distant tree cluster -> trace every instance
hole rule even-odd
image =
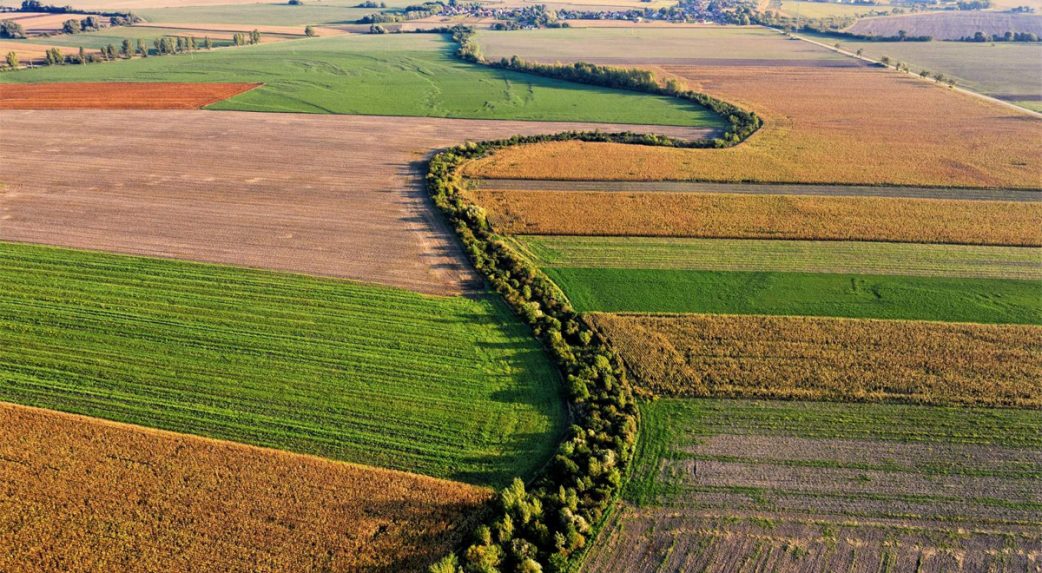
[[[0,21],[0,38],[17,39],[26,38],[25,33],[21,24],[16,21],[10,20]]]
[[[1007,31],[1003,34],[989,34],[979,31],[973,35],[960,38],[959,41],[968,42],[1038,42],[1040,37],[1036,34],[1031,32],[1017,32]]]

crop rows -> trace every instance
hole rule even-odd
[[[918,563],[921,571],[977,571],[1005,565],[1013,570],[1032,570],[1040,564],[1042,512],[1037,484],[1042,474],[1042,420],[1035,411],[911,406],[731,400],[665,399],[642,405],[642,436],[633,477],[624,493],[626,506],[600,539],[587,568],[592,571],[701,569],[709,566],[782,571],[876,571]]]
[[[566,192],[479,189],[472,192],[476,202],[487,210],[491,221],[500,232],[511,234],[733,238],[869,241],[1024,246],[1042,246],[1042,203],[908,199],[873,197],[839,197],[663,193]]]
[[[664,395],[753,397],[861,401],[901,401],[918,403],[1042,407],[1042,326],[995,325],[789,317],[711,315],[651,316],[594,314],[590,320],[609,338],[624,360],[638,385]]]
[[[553,448],[564,416],[557,398],[557,380],[525,328],[493,297],[435,298],[389,288],[224,267],[5,244],[0,246],[0,399],[154,427],[234,440],[483,484],[495,484],[538,467]]]
[[[756,271],[873,274],[1023,279],[1042,280],[1042,249],[1017,247],[881,243],[876,242],[747,240],[674,238],[560,236],[524,236],[516,238],[517,243],[531,254],[539,266],[583,268],[631,268],[730,271]]]
[[[420,476],[130,426],[0,403],[0,539],[0,571],[195,571],[221,573],[232,571],[365,571],[375,573],[421,570],[464,536],[468,519],[492,493],[486,489]]]

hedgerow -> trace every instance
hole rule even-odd
[[[762,124],[756,115],[706,95],[678,89],[675,84],[660,86],[649,73],[587,64],[552,66],[525,63],[515,58],[494,64],[487,63],[472,40],[473,30],[461,26],[446,30],[460,46],[456,55],[471,62],[586,83],[684,98],[712,108],[730,121],[732,128],[720,139],[691,141],[649,134],[628,133],[568,132],[464,144],[435,155],[428,164],[426,183],[434,204],[444,213],[475,268],[532,329],[562,373],[572,422],[561,445],[542,473],[527,484],[519,478],[497,495],[488,518],[474,533],[473,541],[456,554],[449,555],[430,568],[431,573],[563,572],[576,566],[620,491],[636,446],[639,412],[623,364],[605,340],[582,319],[549,278],[495,233],[482,208],[466,197],[460,168],[464,163],[506,147],[540,142],[575,140],[678,147],[726,147],[744,140]]]

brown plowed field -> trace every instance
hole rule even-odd
[[[126,82],[99,82],[95,83],[60,83],[0,84],[0,109],[29,110],[98,109],[144,110],[197,109],[253,89],[261,84],[253,83],[148,83]]]
[[[687,149],[640,147],[606,143],[556,142],[510,148],[471,163],[467,171],[472,177],[538,179],[696,180],[730,182],[819,183],[1007,188],[1042,188],[1042,121],[1023,113],[896,72],[872,68],[662,66],[662,74],[678,77],[694,88],[760,113],[767,125],[745,143],[729,149]]]
[[[477,278],[466,268],[455,240],[429,206],[421,177],[421,165],[433,148],[472,140],[613,126],[589,124],[233,112],[101,110],[87,114],[70,111],[0,111],[0,184],[0,240],[15,241],[232,264],[362,280],[445,294],[461,292]],[[700,130],[673,128],[679,136],[697,136]]]
[[[482,488],[405,473],[354,465],[0,403],[0,571],[125,571],[269,572],[338,571],[391,572],[421,570],[451,548],[467,529],[466,520],[491,494]]]

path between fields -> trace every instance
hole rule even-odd
[[[493,190],[518,190],[595,192],[599,191],[632,192],[651,192],[792,195],[910,198],[1030,202],[1042,202],[1042,191],[1025,190],[883,186],[771,184],[742,184],[682,181],[619,181],[512,179],[471,179],[470,183],[478,188]]]
[[[458,294],[479,284],[451,233],[435,213],[422,184],[422,166],[433,150],[461,142],[571,130],[644,131],[686,138],[706,137],[713,130],[698,128],[545,122],[235,112],[102,110],[89,112],[59,111],[0,111],[0,184],[0,240],[212,262],[369,281],[435,294]]]

